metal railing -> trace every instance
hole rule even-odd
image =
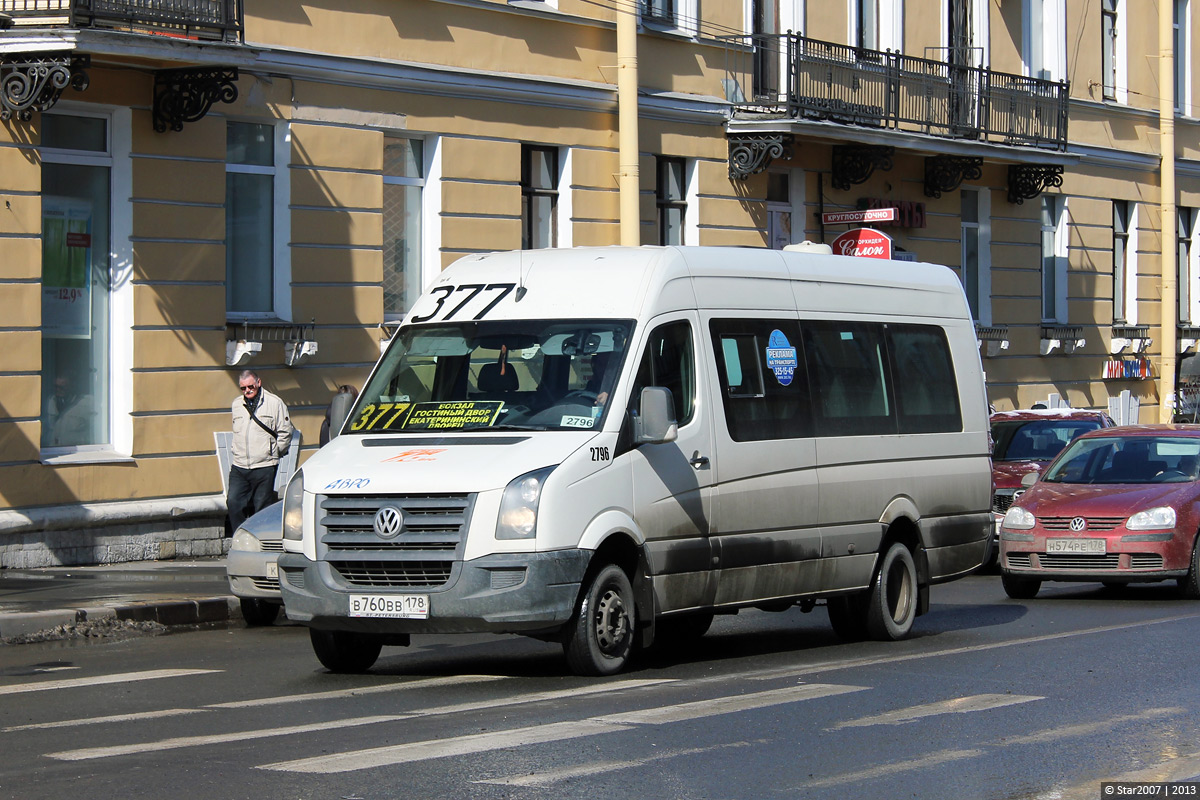
[[[243,29],[242,0],[0,0],[0,12],[12,18],[14,29],[64,25],[83,28],[103,28],[175,37],[241,43]]]
[[[911,131],[928,135],[1066,150],[1067,140],[1068,84],[1004,73],[988,69],[821,41],[794,34],[759,34],[726,38],[726,98],[734,105],[734,118],[782,117],[827,120],[846,124]]]

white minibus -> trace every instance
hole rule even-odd
[[[307,624],[319,662],[336,673],[369,670],[384,645],[407,645],[411,634],[466,632],[519,633],[562,643],[569,667],[578,674],[609,675],[623,668],[636,648],[701,637],[717,614],[826,605],[833,628],[843,638],[901,639],[927,609],[929,586],[969,574],[984,561],[992,523],[987,404],[975,330],[960,281],[947,267],[795,251],[708,247],[599,247],[495,253],[465,257],[449,267],[415,304],[378,362],[333,441],[306,461],[286,488],[279,577],[288,618]]]

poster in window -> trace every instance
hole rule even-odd
[[[92,205],[87,200],[46,195],[43,199],[43,247],[42,316],[43,336],[53,338],[91,338]]]

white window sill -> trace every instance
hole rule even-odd
[[[40,461],[44,465],[122,464],[136,464],[136,459],[109,449],[83,450],[69,450],[53,448],[49,448],[42,451]]]

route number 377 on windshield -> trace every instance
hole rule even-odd
[[[492,284],[465,284],[458,286],[437,286],[430,289],[426,298],[435,301],[434,308],[427,314],[413,316],[410,321],[414,323],[426,322],[434,319],[451,320],[468,305],[476,305],[489,301],[472,317],[473,321],[482,319],[505,297],[515,289],[515,283],[494,283]],[[467,293],[460,300],[455,296],[460,293]],[[453,296],[457,303],[451,306],[450,301]],[[480,297],[483,293],[491,293]],[[478,298],[478,303],[472,303]]]

